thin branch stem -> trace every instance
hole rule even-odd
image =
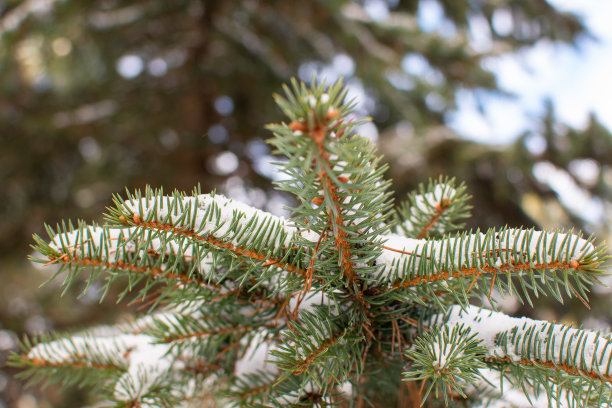
[[[550,368],[559,371],[563,371],[570,374],[582,376],[602,381],[606,381],[612,384],[612,376],[588,371],[586,370],[580,369],[561,363],[554,363],[546,361],[542,361],[537,359],[527,360],[529,359],[521,359],[517,361],[513,360],[508,357],[488,357],[485,361],[492,362],[502,362],[514,364],[520,364],[528,366]]]
[[[536,264],[520,264],[508,263],[498,266],[483,266],[478,268],[474,267],[466,268],[460,268],[452,272],[446,271],[442,271],[438,273],[427,276],[420,276],[414,277],[408,280],[399,280],[391,286],[394,288],[403,288],[416,286],[423,283],[427,283],[442,280],[458,277],[473,276],[479,277],[483,272],[496,275],[498,273],[509,273],[515,270],[541,270],[561,268],[562,269],[580,269],[580,263],[573,260],[569,262],[555,262]]]

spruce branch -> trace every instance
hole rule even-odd
[[[327,87],[314,78],[310,88],[293,80],[290,87],[284,86],[284,96],[276,95],[275,100],[292,122],[288,124],[282,123],[268,126],[275,136],[269,142],[276,148],[276,152],[289,158],[281,170],[288,175],[287,180],[277,183],[280,189],[295,194],[298,199],[298,206],[292,209],[294,215],[292,220],[298,228],[312,231],[319,236],[319,240],[302,240],[301,244],[309,249],[307,289],[310,285],[311,276],[322,279],[338,288],[351,303],[359,305],[357,316],[363,323],[361,329],[365,335],[372,337],[372,317],[365,290],[369,278],[376,270],[375,263],[381,248],[371,245],[378,235],[387,229],[385,222],[391,206],[389,183],[382,178],[386,168],[375,155],[375,149],[368,141],[353,134],[352,129],[356,123],[350,116],[354,103],[345,101],[347,90],[340,81]]]
[[[478,358],[490,368],[497,368],[502,374],[502,379],[507,378],[510,383],[529,383],[535,389],[531,392],[537,395],[543,390],[551,400],[556,395],[562,394],[572,405],[587,406],[593,402],[592,390],[601,390],[597,394],[598,405],[604,402],[610,403],[612,379],[612,338],[610,334],[572,328],[565,325],[523,318],[513,318],[502,313],[470,306],[464,309],[455,306],[445,315],[437,315],[432,322],[434,326],[442,323],[445,330],[466,329],[478,343],[481,348]],[[414,351],[409,354],[415,359]]]
[[[382,228],[389,205],[388,183],[381,178],[387,166],[378,166],[380,158],[375,158],[373,147],[363,139],[353,135],[351,131],[355,123],[347,118],[352,108],[352,104],[342,103],[347,90],[339,82],[326,89],[324,84],[313,83],[312,90],[294,81],[291,89],[285,86],[285,97],[276,96],[276,100],[284,111],[294,112],[290,117],[292,123],[268,126],[276,136],[269,142],[277,148],[277,152],[290,158],[282,170],[289,175],[300,176],[278,183],[280,189],[295,193],[301,203],[294,210],[294,222],[307,228],[317,228],[316,232],[320,234],[328,227],[331,232],[324,240],[333,238],[336,255],[343,274],[351,279],[357,272],[355,258],[360,259],[365,253],[356,249],[358,243],[364,243]],[[365,203],[370,203],[383,213],[375,213]],[[305,186],[299,180],[304,179],[313,181]]]
[[[50,381],[63,382],[65,386],[80,381],[84,385],[92,385],[106,390],[110,399],[120,406],[181,406],[181,401],[197,393],[200,388],[195,382],[207,378],[202,375],[211,373],[196,373],[186,361],[195,362],[198,358],[193,349],[185,348],[177,348],[159,338],[150,330],[145,334],[147,328],[158,327],[161,321],[175,321],[193,309],[188,307],[181,313],[176,311],[159,313],[153,316],[147,316],[131,324],[110,328],[95,329],[66,338],[51,340],[44,339],[29,348],[27,354],[12,357],[13,364],[31,367],[36,378],[42,374],[47,375]]]
[[[146,233],[136,237],[136,229],[103,227],[94,224],[88,225],[80,221],[75,229],[71,224],[59,226],[54,230],[48,226],[48,231],[53,240],[48,244],[39,237],[35,236],[37,244],[34,248],[49,260],[33,259],[37,262],[43,262],[47,265],[56,264],[60,266],[54,277],[67,270],[68,274],[64,281],[66,287],[70,286],[83,270],[91,270],[89,283],[106,272],[107,288],[121,274],[129,277],[128,287],[134,287],[140,282],[145,282],[147,287],[156,282],[164,282],[173,286],[190,284],[213,287],[218,286],[202,275],[210,271],[212,259],[207,253],[185,245],[180,241],[171,243]],[[141,296],[146,296],[146,289]]]
[[[116,200],[116,208],[111,211],[109,220],[124,226],[135,226],[140,232],[151,231],[158,236],[170,239],[183,237],[194,245],[202,245],[223,254],[245,259],[267,267],[276,267],[295,274],[304,275],[304,270],[299,262],[300,254],[296,240],[297,231],[295,227],[288,225],[286,220],[232,201],[220,195],[194,195],[189,197],[178,192],[170,196],[163,196],[163,192],[157,193],[147,191],[143,199],[138,192],[134,195],[128,194],[128,201]],[[257,251],[256,248],[265,248],[265,251]]]
[[[563,290],[568,297],[577,297],[586,302],[588,287],[597,282],[602,273],[600,267],[606,258],[603,247],[594,245],[593,239],[585,239],[572,234],[557,232],[543,232],[532,230],[504,228],[500,230],[491,229],[485,233],[462,233],[437,240],[418,240],[392,235],[388,236],[381,256],[376,262],[381,265],[379,280],[388,283],[388,287],[407,288],[426,286],[427,296],[431,296],[437,290],[448,291],[451,280],[463,286],[463,292],[467,295],[472,289],[489,297],[494,286],[500,291],[525,297],[530,304],[532,295],[549,294],[563,303]],[[520,292],[511,277],[519,277]]]
[[[425,402],[433,389],[436,400],[442,397],[445,404],[449,404],[455,393],[466,399],[464,389],[481,380],[480,370],[485,367],[483,357],[487,351],[475,334],[469,328],[456,323],[456,325],[445,325],[441,329],[435,328],[416,340],[406,355],[412,362],[411,370],[405,374],[407,381],[429,380],[429,384],[420,397]]]
[[[296,228],[288,225],[286,220],[235,203],[219,195],[214,197],[207,195],[188,196],[179,193],[169,196],[148,190],[143,199],[138,192],[134,195],[127,193],[131,200],[125,201],[116,198],[116,207],[110,211],[109,222],[115,223],[102,227],[81,223],[75,228],[70,225],[59,228],[57,232],[49,229],[53,239],[50,245],[35,236],[38,245],[34,248],[48,258],[50,263],[58,263],[61,267],[58,274],[66,270],[70,271],[64,283],[67,287],[74,281],[82,267],[91,267],[90,281],[107,271],[114,273],[105,275],[108,287],[120,273],[129,277],[128,287],[133,287],[140,283],[146,283],[140,294],[143,299],[151,289],[154,282],[160,281],[174,284],[165,287],[164,291],[172,291],[176,284],[208,286],[214,288],[234,270],[240,270],[239,274],[231,277],[237,282],[249,278],[249,273],[261,266],[272,270],[273,276],[280,268],[288,274],[306,275],[300,259],[301,251],[295,242]],[[265,270],[258,273],[260,285],[269,280]],[[181,206],[180,216],[172,214],[176,206]],[[266,248],[258,252],[255,248]]]
[[[394,214],[394,231],[407,237],[420,239],[428,237],[440,238],[446,233],[462,228],[464,224],[460,220],[469,217],[470,205],[468,204],[469,196],[466,192],[467,187],[463,183],[456,187],[454,178],[445,178],[441,176],[437,181],[431,180],[426,184],[419,184],[418,190],[409,194],[406,201],[401,203]]]
[[[465,186],[445,177],[427,183],[393,214],[388,181],[383,178],[386,167],[370,142],[354,134],[353,102],[345,101],[347,92],[340,82],[328,86],[315,80],[310,87],[294,80],[276,100],[290,122],[270,125],[275,151],[288,159],[280,166],[286,177],[276,186],[295,195],[296,203],[288,220],[214,194],[174,192],[166,196],[162,190],[128,191],[125,198],[116,196],[103,225],[80,223],[48,228],[50,243],[36,236],[35,249],[45,257],[40,263],[58,265],[66,287],[78,281],[88,270],[86,290],[94,280],[105,280],[104,297],[111,285],[124,285],[120,298],[135,291],[138,301],[152,305],[148,313],[132,322],[26,345],[26,353],[13,357],[14,363],[27,368],[25,375],[90,382],[98,378],[110,402],[123,407],[200,405],[205,397],[223,406],[334,406],[371,404],[384,406],[408,389],[410,401],[422,403],[434,396],[448,403],[502,399],[515,393],[549,401],[567,400],[574,404],[611,402],[612,356],[610,336],[550,323],[517,319],[469,305],[476,298],[496,291],[517,295],[531,303],[531,297],[547,294],[562,302],[565,297],[576,297],[586,303],[591,284],[597,283],[607,257],[603,246],[570,232],[548,232],[508,227],[480,232],[456,232],[469,209]],[[423,381],[423,387],[402,387],[402,381]],[[496,380],[509,385],[504,389],[493,384]]]
[[[22,347],[25,353],[12,355],[9,360],[9,365],[26,368],[19,375],[30,379],[31,384],[44,380],[49,384],[57,383],[65,386],[78,385],[82,387],[89,387],[100,391],[107,385],[118,378],[122,371],[126,369],[126,362],[116,350],[126,350],[125,344],[120,341],[106,339],[102,340],[92,337],[83,337],[77,336],[62,338],[51,338],[47,336],[31,339],[25,338]]]

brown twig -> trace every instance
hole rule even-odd
[[[610,375],[601,374],[577,368],[561,363],[556,364],[548,361],[543,361],[536,359],[532,360],[522,359],[515,361],[507,357],[492,357],[485,359],[490,362],[503,362],[515,364],[517,363],[529,366],[549,368],[563,371],[567,373],[607,382],[612,383],[612,376]]]
[[[417,239],[421,239],[425,237],[430,229],[435,225],[442,216],[446,210],[450,207],[451,201],[447,198],[443,198],[440,203],[436,205],[434,214],[431,218],[429,223],[425,226],[423,228],[419,234],[417,235]]]
[[[461,268],[453,272],[445,271],[427,276],[419,276],[406,280],[399,280],[391,286],[394,288],[403,288],[415,286],[423,283],[427,283],[457,277],[473,276],[474,275],[480,276],[483,272],[492,274],[503,273],[509,273],[515,270],[539,270],[561,268],[568,268],[577,269],[580,267],[580,263],[574,260],[569,262],[561,262],[557,261],[549,263],[537,264],[521,264],[509,263],[498,266],[483,266],[479,268],[474,267],[466,268]]]

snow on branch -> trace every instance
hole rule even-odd
[[[416,339],[412,347],[407,351],[406,355],[412,362],[410,371],[405,373],[405,380],[430,380],[429,385],[420,396],[425,401],[433,390],[436,400],[443,399],[448,406],[453,393],[466,397],[463,387],[476,382],[480,379],[480,372],[485,366],[481,358],[485,351],[476,334],[470,332],[470,328],[459,324],[452,325],[448,324],[440,328],[432,327],[431,331]]]
[[[122,338],[91,336],[75,336],[67,338],[61,338],[54,341],[39,344],[30,350],[27,355],[32,364],[36,366],[56,367],[62,365],[71,366],[77,368],[90,368],[101,370],[121,371],[126,369],[128,365],[128,361],[123,356],[127,351],[130,346],[128,339]]]
[[[107,271],[120,271],[129,276],[131,286],[138,282],[162,281],[174,285],[208,287],[218,290],[222,295],[226,290],[219,287],[219,281],[228,277],[227,272],[240,266],[236,258],[245,260],[249,267],[242,270],[243,276],[249,273],[257,267],[263,267],[263,273],[271,268],[276,272],[279,268],[287,273],[300,277],[305,275],[305,270],[299,266],[303,253],[296,242],[298,238],[302,240],[319,239],[316,234],[304,230],[298,237],[297,229],[284,219],[230,200],[220,195],[200,195],[188,196],[178,193],[168,197],[148,189],[144,198],[138,192],[126,201],[116,199],[116,206],[108,217],[110,225],[102,226],[79,223],[76,228],[65,224],[55,230],[47,228],[52,240],[48,243],[36,236],[36,249],[48,259],[47,263],[58,264],[62,267],[55,276],[66,269],[70,271],[64,283],[68,287],[82,269],[91,268],[90,282]],[[259,285],[269,285],[263,281],[279,284],[279,276],[269,277],[264,275]],[[113,275],[106,274],[107,286],[114,280]],[[146,289],[140,293],[146,296]]]
[[[169,345],[157,343],[155,338],[145,335],[136,335],[112,330],[104,335],[98,331],[95,335],[87,333],[36,345],[28,353],[26,357],[30,366],[34,366],[58,369],[69,367],[73,369],[90,369],[102,371],[115,371],[119,377],[116,384],[115,397],[122,401],[131,401],[144,394],[155,384],[162,373],[167,373],[172,365],[181,364],[168,355]],[[124,384],[131,384],[125,389]]]
[[[481,361],[489,367],[480,369],[480,375],[485,379],[480,384],[499,396],[507,394],[504,390],[523,387],[523,392],[528,392],[522,384],[529,383],[534,387],[530,393],[538,399],[543,389],[547,397],[546,401],[553,399],[563,406],[561,400],[565,401],[571,406],[605,406],[612,397],[612,336],[594,331],[572,328],[565,325],[530,319],[525,317],[519,318],[511,317],[501,313],[473,306],[462,307],[454,306],[446,314],[435,316],[430,323],[434,326],[441,324],[447,330],[458,328],[465,330],[476,339],[481,350]],[[598,389],[598,402],[592,400],[590,390]],[[502,385],[504,379],[509,381],[509,385]],[[473,386],[479,382],[472,382]]]
[[[467,203],[469,197],[466,193],[466,186],[462,184],[456,187],[454,179],[440,178],[436,181],[430,180],[427,186],[420,184],[418,191],[409,194],[406,201],[399,206],[395,214],[396,232],[410,238],[440,237],[445,233],[462,227],[460,220],[468,216],[470,207]]]
[[[500,291],[504,289],[518,295],[517,289],[509,278],[520,275],[523,294],[529,299],[528,287],[537,295],[544,292],[543,285],[555,298],[562,300],[560,286],[564,287],[568,296],[585,300],[587,288],[602,272],[597,269],[605,258],[602,248],[594,245],[592,239],[584,239],[576,235],[558,232],[542,232],[533,230],[504,228],[498,231],[493,228],[485,233],[465,233],[437,240],[421,240],[392,235],[384,236],[383,252],[376,262],[381,266],[379,278],[391,287],[406,288],[450,279],[467,277],[472,280],[470,288],[474,286],[488,295],[496,282]],[[507,277],[505,284],[497,275]],[[484,284],[485,280],[490,281],[490,286]],[[483,281],[482,285],[477,285],[478,281]]]
[[[90,267],[99,269],[122,270],[138,275],[144,275],[150,278],[171,280],[184,284],[207,285],[202,276],[208,276],[213,269],[213,259],[209,254],[183,242],[170,242],[148,234],[136,236],[136,228],[117,228],[79,223],[77,228],[63,226],[57,233],[49,232],[54,237],[48,245],[38,237],[38,247],[51,263],[57,263],[76,270],[82,267]],[[175,258],[174,267],[168,267],[166,261],[170,258]],[[199,271],[201,276],[194,275],[195,268]]]
[[[384,180],[385,165],[367,140],[353,134],[353,103],[344,101],[348,91],[340,82],[329,86],[314,80],[311,87],[295,81],[277,101],[291,122],[269,126],[274,134],[271,144],[288,159],[280,170],[287,176],[276,187],[295,195],[297,204],[290,221],[215,194],[164,194],[162,190],[127,193],[126,199],[116,197],[103,226],[82,223],[49,229],[50,243],[37,236],[35,249],[45,257],[42,263],[61,265],[56,275],[66,270],[65,287],[77,280],[81,269],[91,269],[87,284],[103,277],[106,291],[121,276],[124,288],[119,297],[136,290],[140,301],[163,307],[132,322],[25,345],[29,351],[12,359],[30,375],[85,384],[102,384],[111,405],[137,407],[206,405],[205,398],[223,406],[308,406],[386,404],[402,395],[396,383],[402,371],[406,380],[422,380],[425,396],[443,392],[446,401],[464,396],[478,402],[501,395],[501,387],[484,396],[481,378],[511,382],[510,392],[517,390],[539,398],[538,389],[545,389],[547,402],[560,400],[562,395],[588,404],[611,401],[612,337],[551,323],[515,318],[469,305],[472,295],[497,291],[527,297],[546,293],[561,301],[565,295],[586,301],[589,286],[603,273],[605,249],[576,234],[512,228],[444,235],[459,227],[469,208],[464,186],[447,179],[432,181],[412,196],[391,222],[389,182]],[[416,403],[424,393],[410,389]],[[386,234],[391,230],[405,235]]]
[[[150,231],[154,231],[161,236],[166,236],[170,239],[183,237],[196,244],[201,244],[219,251],[260,262],[265,266],[275,266],[302,276],[306,272],[297,266],[299,255],[296,251],[297,247],[297,229],[284,219],[227,198],[221,195],[208,194],[192,196],[176,193],[172,196],[167,196],[147,190],[145,198],[141,197],[139,193],[132,195],[126,201],[116,200],[117,208],[112,211],[112,221]],[[311,236],[305,232],[300,235],[307,239]]]
[[[194,368],[200,357],[195,351],[184,347],[178,347],[162,338],[168,333],[161,333],[159,329],[163,325],[176,325],[181,320],[195,312],[194,305],[184,305],[181,313],[178,306],[172,310],[145,316],[130,324],[94,329],[84,333],[37,344],[24,356],[19,357],[23,364],[32,368],[43,369],[65,375],[65,369],[80,371],[88,370],[97,372],[101,382],[108,382],[100,385],[111,386],[113,399],[123,405],[138,401],[141,406],[161,406],[158,397],[152,398],[162,389],[171,387],[173,395],[165,395],[169,400],[173,400],[172,406],[183,406],[176,403],[186,395],[193,395],[196,391]],[[210,333],[209,337],[215,337],[217,333]],[[209,366],[214,368],[210,359]],[[108,377],[109,371],[113,377]],[[79,380],[83,375],[77,375]]]
[[[604,381],[612,382],[612,338],[609,334],[572,328],[565,325],[535,320],[524,317],[516,318],[497,312],[473,306],[464,309],[455,305],[444,318],[446,326],[462,325],[471,329],[471,333],[475,335],[487,351],[487,356],[491,361],[498,360],[526,365],[538,365],[564,371],[573,374]]]

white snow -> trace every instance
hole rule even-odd
[[[278,373],[278,367],[271,361],[274,357],[269,354],[274,345],[270,340],[266,341],[264,340],[270,334],[266,331],[259,331],[253,336],[248,336],[243,339],[242,344],[247,345],[245,340],[249,339],[250,341],[243,355],[235,364],[234,375],[239,376],[255,373],[258,371],[265,371],[274,373]]]
[[[398,233],[402,233],[404,231],[413,231],[416,224],[419,224],[419,219],[423,219],[423,217],[432,217],[436,215],[436,205],[443,203],[446,200],[451,200],[456,194],[456,190],[448,185],[446,184],[436,184],[433,191],[423,194],[416,195],[414,201],[413,205],[419,211],[414,211],[407,219],[403,221],[403,228],[398,228]]]
[[[91,334],[56,340],[48,343],[42,343],[29,350],[28,358],[41,360],[51,364],[74,363],[106,364],[127,369],[116,384],[114,397],[123,401],[129,401],[145,394],[156,382],[163,375],[169,372],[173,368],[179,368],[183,363],[175,360],[175,357],[169,354],[170,344],[158,343],[158,339],[145,335],[137,335],[125,333],[121,334],[111,331],[108,336],[104,336],[99,331],[95,336]]]
[[[116,254],[115,259],[120,259],[121,253],[117,252],[117,244],[121,239],[124,243],[128,239],[133,229],[108,229],[98,226],[89,226],[84,229],[75,229],[74,231],[56,235],[50,243],[50,246],[60,252],[67,252],[72,255],[89,257],[95,254],[95,249],[100,247],[103,242],[108,245],[110,254]],[[125,249],[134,249],[133,243],[127,243]],[[109,261],[112,261],[113,257],[109,257]]]
[[[484,368],[480,370],[482,377],[486,379],[470,387],[467,391],[468,395],[477,392],[483,396],[483,401],[474,408],[570,408],[564,398],[567,393],[562,390],[558,390],[561,397],[558,401],[549,401],[545,392],[540,392],[538,396],[533,395],[533,391],[526,383],[522,389],[506,380],[502,380],[499,371]],[[503,381],[503,397],[500,385]],[[553,389],[557,390],[557,386],[553,385]]]
[[[330,306],[331,302],[330,298],[322,291],[318,290],[309,292],[301,301],[299,305],[299,311],[309,311],[313,309],[313,306],[321,305],[322,306]],[[299,296],[293,296],[289,301],[289,310],[294,310],[297,305],[297,303]]]
[[[435,368],[439,370],[444,370],[449,359],[453,354],[454,350],[452,346],[445,342],[436,341],[431,346],[433,353],[436,358],[432,363]]]
[[[127,372],[120,378],[116,384],[114,395],[118,400],[127,401],[133,401],[146,394],[151,388],[159,383],[161,377],[170,372],[173,365],[178,367],[184,364],[180,361],[176,360],[175,357],[169,354],[171,345],[164,343],[154,343],[156,339],[143,335],[127,335],[125,336],[129,341],[129,352],[127,356],[129,366]]]
[[[148,220],[153,212],[155,220],[164,220],[168,215],[170,208],[174,204],[173,212],[169,217],[173,225],[178,228],[185,227],[193,229],[198,236],[205,237],[211,235],[234,245],[238,245],[240,236],[237,232],[246,226],[248,222],[255,220],[256,222],[249,232],[250,238],[254,238],[254,232],[258,231],[259,227],[267,225],[266,229],[259,232],[260,234],[267,233],[271,227],[278,232],[272,242],[268,242],[268,250],[272,252],[279,249],[288,247],[294,238],[297,230],[285,219],[227,198],[221,195],[204,194],[196,197],[184,197],[180,203],[174,203],[174,197],[155,197],[149,200],[145,198],[138,201],[126,201],[124,207],[144,220]],[[192,217],[183,217],[184,212],[188,213]],[[196,212],[195,217],[192,212]]]
[[[510,317],[502,313],[480,308],[473,306],[467,306],[464,310],[459,306],[455,306],[450,310],[449,319],[445,325],[452,327],[461,323],[470,328],[488,351],[489,355],[494,358],[508,358],[515,362],[523,359],[567,365],[591,373],[600,374],[608,376],[612,374],[612,339],[594,331],[573,329],[563,325],[530,319],[525,317],[519,318]],[[499,338],[503,335],[507,336],[507,344],[503,345]]]
[[[418,276],[423,276],[427,270],[431,273],[452,272],[462,269],[487,266],[498,267],[508,264],[510,260],[526,264],[547,264],[559,259],[566,262],[579,261],[596,248],[586,240],[571,234],[558,233],[519,229],[504,229],[494,234],[484,234],[479,232],[466,235],[464,239],[450,238],[432,241],[407,238],[394,234],[383,236],[383,240],[386,239],[381,256],[377,260],[377,264],[382,265],[380,278],[385,280],[401,278],[408,279]]]
[[[85,229],[76,229],[71,232],[56,235],[50,243],[50,246],[59,252],[69,254],[71,258],[83,258],[116,264],[123,260],[127,252],[146,252],[152,250],[158,253],[162,253],[167,256],[181,254],[183,259],[190,260],[196,257],[193,245],[186,240],[176,241],[163,238],[156,232],[151,231],[145,232],[144,238],[140,239],[134,234],[138,228],[133,227],[127,228],[112,228],[96,226],[89,226]],[[196,255],[200,259],[199,268],[201,274],[208,277],[215,269],[215,261],[212,253],[204,253],[200,249]],[[148,242],[147,248],[135,246],[137,241]],[[165,271],[168,267],[163,264],[159,267]]]
[[[83,360],[90,362],[95,361],[92,357],[105,355],[112,356],[115,361],[119,363],[127,364],[127,360],[122,358],[116,357],[122,355],[129,347],[128,342],[123,338],[84,336],[72,336],[74,337],[60,339],[47,343],[42,343],[32,348],[28,353],[28,359],[39,359],[54,364],[59,364],[65,362],[75,362]]]
[[[445,200],[451,200],[456,194],[456,190],[448,185],[446,184],[437,184],[432,192],[424,193],[426,194],[417,195],[415,198],[415,203],[416,207],[423,211],[431,210],[431,207],[443,202]]]
[[[317,99],[312,95],[309,95],[308,98],[308,103],[311,108],[315,108],[317,103]]]

